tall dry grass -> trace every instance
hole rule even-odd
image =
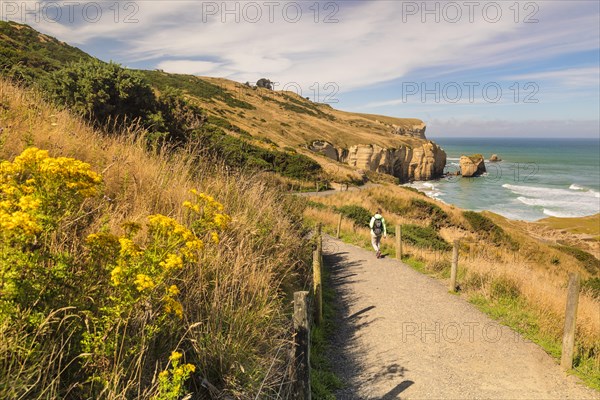
[[[505,285],[507,290],[512,290],[525,306],[524,311],[533,313],[537,320],[540,335],[561,341],[567,293],[568,272],[577,271],[585,279],[592,276],[575,259],[531,237],[517,225],[499,216],[487,214],[519,244],[519,250],[513,250],[487,242],[466,228],[468,224],[462,216],[462,211],[455,207],[436,202],[450,217],[452,225],[440,229],[440,235],[450,243],[457,238],[461,240],[459,264],[463,292],[470,297],[478,295],[493,301],[499,286]],[[409,216],[394,214],[376,200],[382,196],[391,196],[402,204],[408,204],[413,199],[423,196],[388,184],[360,191],[343,192],[324,197],[311,197],[310,200],[326,205],[328,209],[310,207],[305,212],[306,219],[325,223],[331,233],[337,228],[338,216],[331,208],[349,204],[359,205],[373,211],[382,206],[388,226],[399,224],[409,224],[428,225],[428,220],[413,219]],[[586,292],[581,292],[577,318],[577,340],[580,351],[590,353],[594,359],[596,375],[600,377],[600,301]],[[436,273],[442,279],[447,276],[451,256],[451,252],[430,251],[404,243],[404,253],[424,263],[431,273]],[[345,240],[370,249],[370,234],[368,229],[356,227],[353,221],[344,219],[342,223],[342,235]],[[394,238],[383,241],[383,250],[395,256]]]
[[[173,347],[187,347],[190,359],[197,360],[198,372],[190,383],[196,394],[205,392],[201,379],[205,379],[236,398],[275,398],[286,390],[286,370],[289,337],[288,294],[292,288],[305,287],[307,244],[302,226],[302,204],[284,194],[265,176],[232,172],[192,148],[175,151],[165,149],[149,153],[139,131],[133,129],[108,137],[68,113],[46,104],[35,91],[23,89],[0,80],[0,160],[11,160],[29,145],[48,150],[51,156],[73,157],[90,163],[95,171],[103,174],[105,195],[98,205],[99,210],[83,228],[79,238],[72,238],[71,248],[76,249],[87,235],[103,229],[120,234],[123,222],[143,222],[147,215],[160,213],[185,222],[190,216],[182,211],[181,204],[190,197],[190,188],[215,196],[232,219],[229,229],[222,236],[219,245],[207,249],[198,267],[185,272],[182,278],[183,305],[185,312],[181,327],[182,335],[139,355],[141,365],[144,359],[167,358]],[[69,346],[69,338],[49,338],[48,350],[43,357],[24,366],[10,365],[10,361],[0,362],[0,387],[3,393],[24,394],[24,388],[11,387],[11,382],[21,382],[38,387],[37,396],[23,398],[57,398],[71,389],[61,387],[61,369],[54,369],[50,380],[45,368],[61,359],[61,346]],[[134,371],[119,371],[117,363],[112,387],[104,391],[102,398],[119,399],[134,391],[141,398],[150,398],[156,385]],[[19,334],[19,327],[0,326],[0,359]],[[58,325],[63,319],[78,318],[76,309],[64,315],[58,311],[52,322]],[[139,376],[138,381],[132,381],[131,376]]]

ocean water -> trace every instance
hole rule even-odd
[[[459,170],[459,159],[462,154],[467,155],[479,153],[483,155],[486,161],[487,173],[480,177],[472,178],[463,178],[459,176],[448,176],[437,181],[417,182],[408,185],[423,191],[429,196],[465,209],[477,211],[488,210],[512,219],[532,221],[550,216],[563,217],[579,217],[600,213],[600,139],[545,139],[511,138],[431,138],[446,151],[448,157],[447,161],[446,172],[454,172]],[[503,161],[494,163],[487,161],[492,154],[497,154]]]

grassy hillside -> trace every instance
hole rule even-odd
[[[45,103],[35,92],[22,90],[0,80],[0,206],[3,252],[0,262],[0,398],[83,398],[106,399],[129,398],[176,398],[188,392],[207,395],[201,383],[204,378],[225,392],[242,399],[273,396],[285,388],[289,321],[287,293],[302,285],[307,251],[301,216],[302,205],[271,186],[269,176],[241,174],[203,160],[186,150],[148,153],[144,142],[135,139],[135,131],[107,138],[78,119]]]
[[[31,83],[45,76],[48,72],[60,69],[67,63],[77,61],[81,59],[91,59],[92,57],[80,50],[56,39],[38,32],[28,26],[10,22],[0,21],[0,74],[12,77]]]
[[[376,144],[386,147],[397,147],[404,144],[421,143],[421,140],[392,134],[390,125],[407,126],[420,125],[422,121],[415,119],[404,119],[343,112],[335,109],[326,104],[316,103],[306,99],[293,92],[274,91],[262,88],[254,89],[243,84],[224,79],[217,78],[170,74],[158,71],[141,71],[147,78],[161,90],[169,86],[184,90],[188,94],[196,99],[201,106],[213,115],[225,118],[254,136],[268,138],[280,146],[303,146],[315,140],[326,140],[337,146],[348,147],[357,144]]]
[[[445,280],[450,277],[451,243],[460,238],[459,277],[460,292],[481,309],[540,345],[557,360],[560,356],[568,273],[574,270],[582,275],[583,289],[578,308],[576,343],[576,373],[590,385],[600,390],[600,320],[597,315],[600,304],[600,261],[584,249],[568,245],[559,238],[548,232],[542,237],[531,236],[531,225],[511,220],[489,212],[477,213],[466,211],[429,199],[425,196],[408,188],[389,185],[382,185],[359,191],[343,192],[324,197],[312,197],[304,215],[308,220],[323,222],[328,232],[334,233],[337,228],[338,215],[343,214],[342,240],[370,249],[370,233],[366,226],[373,211],[381,207],[392,236],[383,241],[383,253],[390,257],[395,257],[395,226],[402,225],[404,248],[404,261],[421,271]],[[584,218],[573,226],[586,225],[589,218]]]
[[[262,88],[252,88],[239,83],[224,79],[165,73],[161,71],[133,71],[139,73],[160,98],[162,93],[172,93],[174,89],[201,111],[206,124],[241,141],[265,150],[310,157],[321,165],[328,175],[310,177],[312,181],[333,179],[348,182],[358,181],[361,177],[352,167],[340,164],[306,149],[307,145],[316,140],[324,140],[344,149],[357,144],[376,144],[386,148],[396,148],[403,145],[412,146],[424,143],[422,139],[394,134],[392,125],[409,129],[423,123],[419,120],[350,113],[336,110],[326,104],[315,103],[292,92],[273,91]],[[48,36],[39,33],[27,26],[9,22],[0,22],[0,66],[0,74],[30,84],[40,84],[46,91],[57,82],[64,82],[69,76],[56,73],[72,62],[83,60],[91,61],[92,57],[77,49]],[[159,114],[155,107],[149,114],[151,119]],[[61,104],[69,104],[62,96],[55,99]],[[135,119],[141,115],[136,114],[126,116]],[[159,118],[166,119],[163,112]]]

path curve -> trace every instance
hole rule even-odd
[[[335,394],[339,400],[396,399],[578,399],[600,399],[600,393],[581,385],[576,377],[565,374],[553,359],[538,346],[526,340],[510,329],[495,322],[459,296],[450,294],[441,282],[419,273],[402,263],[388,258],[377,260],[373,253],[328,237],[323,237],[324,260],[331,272],[330,283],[336,294],[336,327],[330,357],[334,371],[346,382],[346,387]]]

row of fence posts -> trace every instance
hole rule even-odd
[[[293,398],[300,400],[311,400],[310,372],[310,332],[311,328],[310,323],[311,320],[310,295],[309,291],[300,291],[294,293],[294,312],[293,316],[294,332],[294,342],[293,357],[294,361],[293,386]],[[313,252],[312,273],[313,277],[312,294],[312,299],[314,303],[313,317],[314,321],[317,326],[321,324],[323,319],[322,268],[323,263],[322,254],[322,245],[321,224],[319,223],[315,231],[316,247]]]
[[[294,387],[295,399],[311,399],[310,376],[310,304],[308,291],[294,292],[294,313],[293,317],[294,329]],[[564,329],[562,344],[561,367],[565,370],[572,369],[574,353],[577,311],[578,307],[580,286],[580,275],[573,271],[569,276]],[[322,286],[322,245],[321,222],[316,227],[316,248],[313,253],[312,271],[313,275],[314,319],[316,325],[320,325],[323,319]],[[457,284],[459,252],[460,244],[459,240],[454,240],[453,245],[449,288],[451,292],[456,292],[458,288]],[[396,258],[402,261],[403,254],[402,225],[396,225]],[[340,238],[343,217],[340,213],[337,226],[336,238]]]

